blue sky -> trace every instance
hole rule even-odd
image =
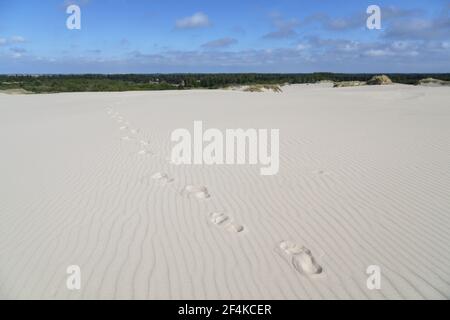
[[[319,71],[342,72],[450,72],[450,0],[276,0],[92,0],[45,0],[0,0],[0,73],[135,73],[176,72],[312,72]],[[366,29],[367,7],[373,4],[381,6],[382,30]],[[69,4],[77,4],[81,9],[81,30],[69,30],[66,26],[67,14],[66,9]]]

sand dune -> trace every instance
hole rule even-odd
[[[257,93],[224,90],[104,93],[78,93],[46,95],[0,95],[0,131],[3,138],[0,169],[0,298],[81,299],[397,299],[450,299],[450,143],[450,92],[449,88],[402,86],[331,88],[329,84],[285,86],[282,93],[265,92]],[[274,176],[261,176],[257,165],[174,165],[169,162],[171,148],[170,133],[176,128],[191,128],[194,120],[202,120],[206,126],[217,128],[280,128],[280,172]],[[77,264],[81,269],[81,290],[68,291],[66,268]],[[380,290],[368,290],[366,269],[371,265],[379,265],[382,277]]]

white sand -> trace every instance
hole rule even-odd
[[[0,134],[2,138],[0,170],[0,298],[90,299],[97,298],[266,299],[370,298],[450,298],[450,89],[394,85],[381,87],[330,88],[326,85],[284,87],[284,93],[249,93],[221,90],[216,91],[91,93],[42,95],[0,95]],[[275,176],[260,176],[258,166],[174,166],[167,161],[171,146],[168,134],[176,128],[192,128],[193,120],[202,120],[207,128],[280,128],[280,173]],[[69,291],[66,287],[66,267],[79,264],[82,274],[81,291]],[[366,286],[366,267],[379,264],[382,273],[381,290],[368,290]],[[107,114],[109,106],[120,115]]]

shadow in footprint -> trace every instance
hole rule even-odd
[[[328,172],[324,170],[316,170],[312,172],[314,174],[324,176],[329,176],[331,175],[330,172]]]
[[[222,226],[228,222],[229,222],[229,217],[223,213],[215,212],[214,212],[210,214],[210,221],[214,224],[218,226]]]

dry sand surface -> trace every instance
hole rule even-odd
[[[226,90],[20,95],[0,94],[0,134],[2,138],[0,172],[0,298],[85,299],[108,298],[165,299],[343,299],[450,298],[450,89],[395,85],[374,87],[334,88],[324,84],[283,87],[283,93],[252,93]],[[245,165],[175,166],[168,161],[171,149],[170,133],[177,128],[192,128],[194,120],[202,120],[206,128],[280,128],[280,172],[274,176],[260,176],[258,166]],[[66,268],[70,265],[80,265],[82,288],[78,292],[66,289]],[[366,268],[377,264],[381,269],[381,290],[368,290]]]

